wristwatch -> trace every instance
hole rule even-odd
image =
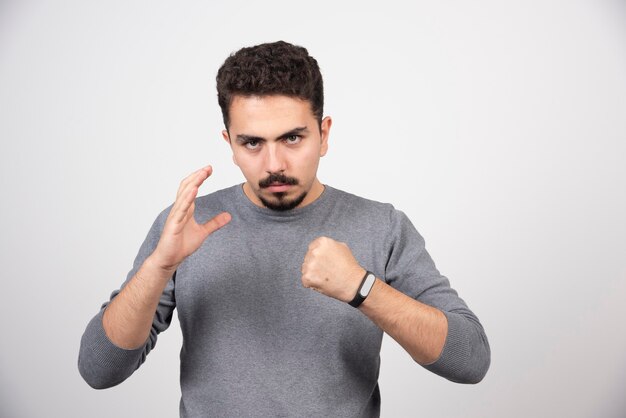
[[[375,275],[371,272],[367,271],[363,278],[354,298],[348,303],[352,306],[356,308],[366,299],[370,292],[374,284],[376,279]]]

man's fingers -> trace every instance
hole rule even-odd
[[[208,165],[196,171],[183,179],[177,192],[176,200],[171,210],[172,216],[178,224],[184,221],[190,207],[194,200],[201,185],[212,173],[212,167]]]
[[[185,194],[188,189],[195,186],[199,187],[209,176],[212,170],[207,170],[205,166],[205,168],[198,170],[191,174],[181,181],[179,188],[177,192],[176,199]]]
[[[177,223],[182,223],[184,220],[191,206],[195,199],[198,189],[197,187],[192,187],[186,191],[186,193],[180,196],[175,203],[172,209],[173,220]]]
[[[207,233],[210,234],[214,232],[218,229],[229,223],[232,218],[228,212],[222,212],[211,219],[202,225]]]
[[[182,180],[179,187],[177,194],[177,199],[190,187],[195,186],[199,187],[212,173],[212,167],[209,165],[192,173]]]

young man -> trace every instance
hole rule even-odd
[[[337,417],[378,416],[381,407],[378,386],[379,356],[383,331],[389,333],[422,367],[456,382],[475,383],[481,380],[489,367],[490,351],[481,323],[438,271],[424,247],[424,241],[405,215],[390,205],[367,200],[322,184],[317,178],[318,163],[327,150],[331,119],[323,115],[323,86],[317,62],[302,48],[281,41],[242,49],[227,59],[217,75],[218,98],[226,127],[222,134],[247,182],[197,198],[198,187],[213,173],[209,165],[182,180],[175,203],[157,217],[123,286],[90,322],[81,341],[78,369],[91,386],[102,389],[122,382],[136,370],[156,343],[157,334],[168,327],[176,306],[184,338],[181,354],[181,416],[330,416]]]

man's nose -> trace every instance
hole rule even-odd
[[[281,172],[286,169],[286,162],[283,153],[278,145],[272,145],[267,147],[268,151],[267,160],[266,171],[273,173]]]

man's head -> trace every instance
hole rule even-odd
[[[316,62],[304,48],[291,45],[281,41],[242,49],[230,56],[219,70],[217,78],[218,99],[222,110],[226,129],[221,133],[232,149],[234,163],[238,165],[247,181],[244,185],[244,192],[255,204],[277,210],[287,210],[306,205],[315,200],[322,193],[323,187],[316,177],[320,157],[325,155],[331,122],[330,117],[322,118],[323,104],[323,92],[322,79]]]
[[[269,43],[243,48],[228,57],[219,70],[217,76],[218,103],[221,109],[226,130],[230,129],[230,106],[234,97],[239,96],[247,97],[256,96],[282,95],[292,97],[296,97],[309,102],[313,113],[320,124],[323,116],[323,80],[316,60],[310,56],[305,48],[287,43],[283,41]]]

